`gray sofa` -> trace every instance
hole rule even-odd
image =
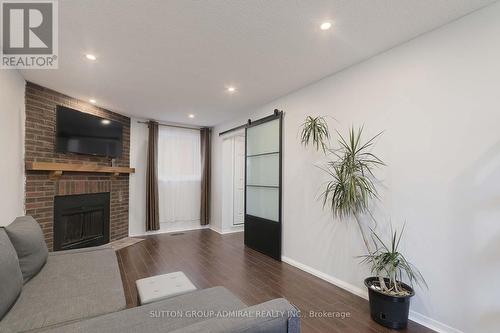
[[[249,307],[222,286],[197,291],[138,307],[127,309],[120,273],[115,252],[111,248],[103,247],[74,250],[49,253],[43,266],[34,276],[22,279],[26,270],[23,266],[18,273],[14,263],[25,265],[25,254],[19,252],[19,245],[0,227],[0,298],[0,319],[0,332],[58,332],[177,332],[271,332],[296,333],[300,332],[300,319],[298,310],[285,299],[276,299],[254,306]],[[12,290],[19,287],[20,291],[18,295],[12,295]],[[21,279],[21,285],[12,281]],[[12,304],[4,304],[10,298]],[[14,254],[17,249],[19,260]],[[5,312],[2,319],[2,305]]]

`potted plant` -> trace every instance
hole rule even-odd
[[[321,117],[314,118],[308,117],[303,125],[302,138],[302,144],[307,145],[311,139],[316,149],[322,148],[326,152],[332,153],[334,158],[324,169],[331,178],[327,183],[323,195],[323,207],[330,206],[333,216],[341,219],[353,217],[357,224],[368,254],[362,257],[364,262],[371,264],[371,272],[376,276],[365,279],[365,284],[368,288],[371,316],[374,320],[384,326],[397,329],[407,327],[410,299],[414,295],[413,282],[421,283],[428,286],[420,273],[399,251],[399,246],[404,227],[398,237],[397,232],[391,232],[391,243],[388,247],[375,232],[372,228],[363,224],[362,215],[366,214],[375,222],[369,208],[371,200],[378,198],[374,168],[385,165],[383,161],[371,152],[376,139],[382,132],[363,143],[362,137],[363,127],[356,130],[352,127],[347,138],[338,133],[339,149],[326,149],[326,142],[329,137],[328,127],[321,125]],[[371,231],[372,244],[369,241],[365,228]],[[403,277],[408,278],[410,285],[403,283]]]
[[[414,294],[413,283],[427,286],[426,282],[419,270],[406,259],[399,249],[401,238],[404,231],[404,226],[398,236],[397,230],[391,230],[391,237],[390,244],[386,244],[372,229],[371,232],[373,243],[375,247],[374,251],[363,257],[363,263],[368,263],[371,267],[371,272],[376,276],[367,278],[364,282],[368,290],[371,316],[373,320],[386,327],[397,329],[401,329],[407,327],[410,303],[410,299]],[[405,277],[409,280],[410,285],[406,284],[402,282]]]

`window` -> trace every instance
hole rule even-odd
[[[200,219],[201,177],[201,168],[200,135],[199,131],[169,127],[164,126],[159,128],[158,149],[158,176],[160,216],[160,222],[163,223],[196,221]]]

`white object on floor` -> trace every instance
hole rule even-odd
[[[137,280],[136,282],[139,298],[141,304],[146,304],[168,298],[180,295],[197,289],[183,272],[173,272],[175,273],[170,273]]]

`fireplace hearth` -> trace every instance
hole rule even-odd
[[[110,192],[102,193],[56,196],[54,202],[54,251],[73,249],[102,245],[109,242],[110,234]]]

